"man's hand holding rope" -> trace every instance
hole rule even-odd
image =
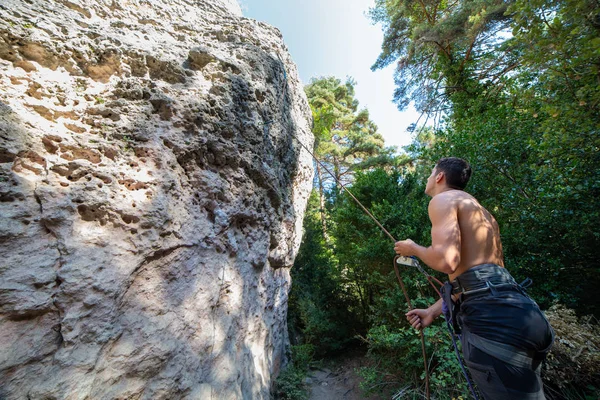
[[[394,248],[395,252],[399,255],[410,257],[415,255],[415,248],[416,244],[413,240],[409,239],[404,240],[396,242]]]
[[[431,325],[434,320],[441,314],[441,301],[438,301],[430,307],[426,309],[415,309],[411,310],[405,314],[408,321],[414,329],[420,330],[425,328]]]
[[[441,314],[441,300],[426,309],[415,309],[411,310],[405,314],[408,321],[414,329],[420,330],[430,326],[435,319]],[[395,252],[400,255],[409,257],[414,256],[417,245],[414,241],[410,239],[396,242],[394,248]]]

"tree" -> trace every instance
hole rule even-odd
[[[389,164],[393,162],[393,148],[385,148],[383,138],[377,131],[376,125],[370,120],[368,110],[358,110],[359,103],[354,96],[354,89],[355,83],[351,78],[343,83],[338,78],[329,77],[312,80],[305,88],[314,119],[313,132],[316,138],[315,153],[320,160],[333,175],[331,178],[322,168],[320,163],[316,163],[316,183],[319,193],[323,231],[326,237],[328,236],[327,219],[325,213],[325,199],[328,189],[335,188],[334,195],[340,190],[338,182],[349,183],[356,170]]]
[[[407,154],[379,169],[366,161],[377,159],[371,155],[348,158],[348,164],[340,163],[336,173],[349,180],[352,192],[398,240],[409,237],[426,246],[430,239],[423,184],[432,166],[441,156],[460,156],[470,161],[475,171],[467,188],[499,221],[505,253],[505,264],[518,281],[530,276],[535,281],[530,293],[544,308],[558,301],[584,314],[600,315],[600,305],[595,294],[600,282],[600,264],[596,258],[600,238],[600,207],[600,112],[600,4],[594,0],[459,0],[452,2],[437,0],[378,0],[370,15],[384,26],[386,40],[376,68],[398,61],[396,79],[398,85],[395,100],[401,109],[413,100],[421,111],[444,114],[438,129],[418,127],[413,144],[406,149]],[[324,256],[309,267],[313,278],[303,291],[318,290],[330,304],[344,305],[343,319],[336,318],[328,304],[318,313],[319,300],[304,304],[314,321],[325,320],[332,324],[307,324],[322,337],[332,337],[338,327],[350,323],[354,327],[343,334],[362,334],[377,358],[380,370],[368,372],[366,378],[379,378],[390,372],[402,381],[411,380],[418,387],[420,368],[413,330],[407,329],[403,317],[405,305],[391,268],[392,243],[346,193],[338,193],[325,212],[330,222],[331,245],[325,245],[320,231],[311,230],[326,253],[307,248],[306,253]],[[368,118],[352,126],[360,114],[349,87],[335,80],[311,93],[316,135],[324,139],[321,156],[333,171],[347,148],[361,148],[362,142],[353,139],[353,126],[369,131]],[[430,329],[432,383],[447,396],[458,397],[466,389],[455,386],[457,369],[448,342],[444,342],[440,324]],[[402,271],[409,295],[420,308],[434,301],[425,281],[415,270]],[[586,388],[571,388],[584,398]],[[330,180],[324,187],[336,189]]]
[[[303,224],[304,231],[303,240],[291,271],[292,279],[292,288],[290,292],[288,311],[288,321],[293,343],[311,344],[315,347],[317,354],[321,355],[344,347],[348,342],[353,340],[355,334],[356,318],[351,310],[354,308],[355,300],[343,286],[336,256],[324,238],[320,216],[318,196],[317,192],[313,191],[309,200]]]
[[[600,305],[592,299],[593,287],[599,284],[600,267],[594,254],[600,238],[597,201],[600,191],[600,112],[600,52],[600,7],[597,1],[588,0],[480,1],[382,1],[377,2],[371,16],[384,25],[386,40],[376,67],[398,60],[396,100],[402,105],[412,100],[420,104],[435,104],[435,98],[445,101],[445,120],[432,145],[421,149],[416,157],[433,161],[442,156],[452,155],[466,158],[474,165],[475,175],[469,189],[497,216],[503,233],[508,267],[520,278],[530,276],[538,282],[533,291],[543,306],[557,299],[577,309],[600,314]],[[439,108],[420,107],[425,112],[437,112]]]
[[[395,76],[396,88],[394,99],[399,109],[404,110],[412,100],[418,110],[429,114],[450,111],[448,101],[455,94],[465,93],[469,95],[484,90],[517,66],[513,46],[507,45],[503,33],[508,31],[510,19],[506,14],[508,6],[513,1],[493,0],[450,1],[444,0],[376,0],[374,8],[369,11],[373,22],[382,24],[384,36],[381,54],[372,69],[384,68],[393,62],[397,62]]]

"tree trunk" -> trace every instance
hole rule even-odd
[[[323,183],[321,167],[320,167],[319,163],[316,163],[316,168],[318,183],[320,215],[323,233],[324,238],[326,243],[329,244],[330,241],[328,233],[326,217],[325,208],[325,200]]]

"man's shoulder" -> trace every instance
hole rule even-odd
[[[448,191],[436,195],[430,200],[429,205],[429,209],[430,213],[435,211],[444,212],[457,208],[460,198],[457,194],[455,194]]]
[[[474,200],[474,197],[467,193],[461,190],[450,190],[438,194],[433,197],[430,201],[430,205],[440,205],[454,206],[458,202],[464,200]]]

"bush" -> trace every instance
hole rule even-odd
[[[274,398],[278,400],[306,400],[308,397],[308,393],[303,381],[306,376],[306,371],[303,370],[292,365],[290,365],[280,374],[275,383]]]
[[[312,363],[315,350],[314,346],[310,344],[292,346],[292,361],[284,371],[280,374],[275,383],[274,398],[279,400],[304,400],[308,398],[308,392],[304,381],[311,363]]]
[[[315,346],[311,344],[304,344],[300,345],[292,346],[292,356],[295,367],[301,370],[307,372],[313,360],[315,352]]]
[[[555,390],[562,392],[557,398],[567,398],[564,393],[577,393],[576,398],[581,398],[587,394],[597,398],[600,391],[600,325],[590,316],[578,319],[574,311],[560,304],[556,304],[546,311],[546,315],[556,334],[555,341],[543,368],[542,377],[549,388],[549,398]]]
[[[379,326],[371,329],[366,339],[369,344],[369,356],[378,361],[378,365],[362,369],[359,373],[365,380],[360,387],[368,393],[384,387],[386,383],[395,384],[402,381],[404,397],[409,394],[419,397],[419,393],[425,382],[425,376],[420,335],[412,328],[389,329],[385,326]],[[454,352],[450,336],[442,324],[437,323],[425,329],[425,340],[428,359],[430,378],[430,391],[437,398],[451,398],[468,397],[468,390]]]

